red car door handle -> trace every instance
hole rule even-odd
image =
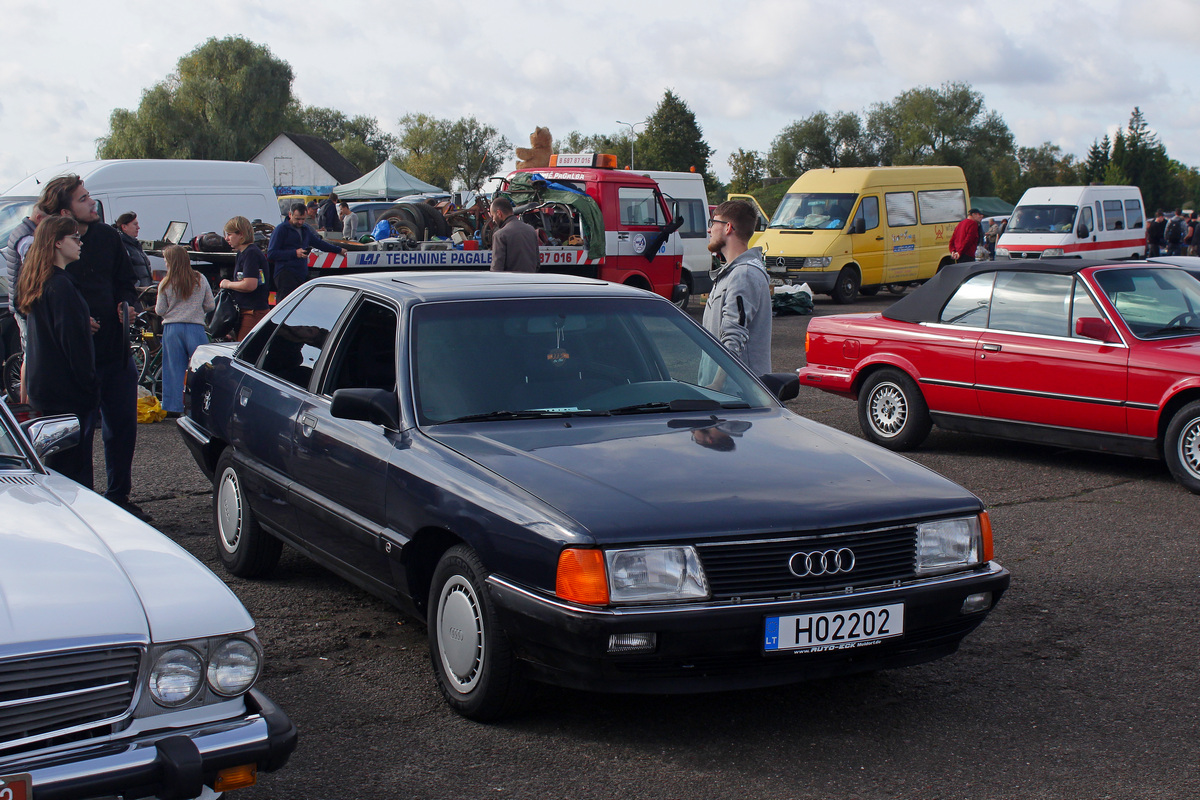
[[[1002,350],[1001,346],[997,344],[983,344],[982,349],[986,351],[990,351],[997,352]]]

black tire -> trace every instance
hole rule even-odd
[[[493,721],[511,714],[522,704],[528,692],[528,685],[497,616],[485,582],[487,573],[476,553],[466,545],[455,545],[443,555],[434,572],[429,596],[428,629],[430,654],[438,686],[447,703],[459,714],[475,721]]]
[[[423,241],[427,235],[424,223],[419,214],[415,215],[406,207],[397,207],[384,212],[380,217],[392,220],[393,226],[401,235],[416,241]]]
[[[445,217],[439,210],[426,203],[411,203],[406,207],[413,210],[423,219],[426,229],[430,236],[442,238],[449,238],[451,231],[450,226]]]
[[[273,571],[281,556],[282,542],[261,529],[252,510],[247,502],[241,479],[234,464],[230,449],[226,449],[218,460],[214,476],[213,509],[217,554],[230,574],[244,578],[265,577]]]
[[[23,352],[16,352],[6,358],[3,365],[3,374],[4,390],[10,404],[15,405],[20,404],[21,390],[21,371],[23,364]]]
[[[834,287],[830,294],[835,303],[842,304],[850,304],[856,301],[861,280],[857,269],[853,266],[848,265],[841,270],[838,276]]]
[[[1174,479],[1190,491],[1200,495],[1200,401],[1193,401],[1182,408],[1173,416],[1167,428],[1164,439],[1164,459]]]
[[[908,286],[905,284],[889,284],[886,289],[890,294],[898,296],[903,294]]]
[[[682,273],[681,281],[685,288],[684,294],[680,300],[674,304],[682,310],[686,311],[689,305],[693,292],[693,284],[689,270],[683,270]]]
[[[918,446],[927,438],[932,426],[927,404],[915,382],[905,372],[889,367],[873,373],[867,378],[858,396],[858,413],[860,428],[870,441],[894,451],[908,451]]]

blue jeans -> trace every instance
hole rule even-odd
[[[105,497],[111,501],[122,503],[127,501],[132,487],[132,466],[137,434],[137,373],[131,358],[126,357],[123,361],[96,364],[97,374],[100,384],[100,412],[101,430],[104,447],[107,482]]]
[[[184,380],[187,367],[192,354],[197,347],[209,341],[202,323],[165,323],[163,337],[162,388],[163,406],[167,412],[182,413],[184,409],[183,402]]]

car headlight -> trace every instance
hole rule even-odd
[[[916,574],[922,575],[934,574],[975,565],[991,559],[991,533],[986,511],[976,516],[922,523],[917,526],[917,541]]]
[[[156,702],[163,706],[174,707],[185,704],[195,696],[203,684],[204,668],[202,660],[198,653],[190,648],[176,647],[163,652],[155,661],[149,674],[149,690]]]
[[[998,246],[995,250],[995,258],[1009,258],[1010,256],[1009,250],[1007,248]]]
[[[652,547],[604,551],[609,581],[610,598],[612,603],[705,599],[709,597],[709,587],[697,553],[692,546]]]
[[[232,697],[248,691],[258,677],[261,661],[258,650],[249,642],[243,639],[235,638],[226,640],[214,649],[209,659],[207,670],[207,680],[210,687],[216,693],[225,697]]]
[[[1064,255],[1064,250],[1061,248],[1047,248],[1042,251],[1041,257],[1045,258],[1052,257],[1060,257]]]
[[[825,269],[830,266],[832,259],[831,257],[805,257],[803,267],[805,269]]]

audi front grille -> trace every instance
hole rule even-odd
[[[879,586],[915,577],[916,527],[909,525],[872,530],[825,534],[808,534],[766,539],[697,544],[698,550],[714,599],[787,597],[793,594]],[[804,569],[804,563],[814,563],[815,569]],[[852,558],[847,558],[846,549],[852,553]],[[853,567],[844,569],[852,560]],[[827,566],[820,567],[823,559]]]
[[[141,650],[137,646],[96,650],[66,652],[0,662],[0,754],[33,741],[46,741],[108,725],[129,713],[135,697]]]

